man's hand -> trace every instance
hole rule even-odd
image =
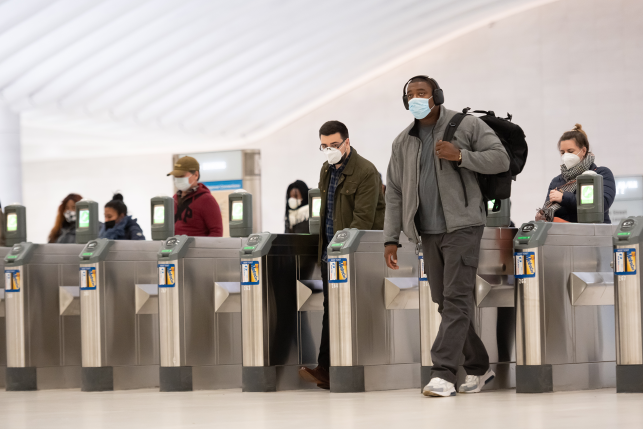
[[[559,191],[554,189],[555,190],[550,191],[549,198],[550,201],[553,202],[562,203],[563,193]]]
[[[460,157],[460,150],[452,144],[452,143],[440,140],[436,145],[435,149],[436,151],[436,155],[441,159],[445,159],[451,161],[459,161]]]
[[[394,270],[398,270],[400,268],[397,264],[397,250],[398,246],[395,244],[390,244],[385,246],[385,250],[384,254],[386,265],[390,268]]]

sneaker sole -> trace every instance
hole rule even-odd
[[[456,396],[456,394],[455,390],[451,392],[447,392],[443,393],[435,392],[424,390],[422,395],[429,397],[447,397]]]
[[[477,389],[469,391],[460,391],[459,389],[459,393],[467,394],[468,393],[479,393],[485,385],[492,381],[495,377],[495,373],[492,373],[488,378],[484,380],[484,381]]]

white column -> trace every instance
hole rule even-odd
[[[21,156],[20,133],[20,119],[19,115],[11,110],[0,100],[0,202],[3,208],[8,205],[14,203],[22,203],[22,171]]]

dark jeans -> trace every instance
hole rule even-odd
[[[431,378],[438,377],[455,384],[458,367],[464,353],[464,365],[467,375],[482,375],[489,369],[489,358],[483,343],[476,333],[473,322],[475,311],[474,292],[481,240],[484,226],[467,228],[448,233],[422,235],[424,261],[433,301],[437,304],[442,318],[437,336],[431,350],[432,364]]]
[[[318,365],[327,369],[330,367],[330,348],[329,331],[328,308],[328,277],[327,262],[321,261],[321,272],[323,283],[323,290],[324,304],[323,302],[324,312],[322,322],[322,331],[320,349],[318,357]]]

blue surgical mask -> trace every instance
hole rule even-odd
[[[429,115],[432,109],[429,105],[429,101],[431,97],[429,99],[423,98],[414,98],[409,101],[409,110],[417,120],[423,119]]]

